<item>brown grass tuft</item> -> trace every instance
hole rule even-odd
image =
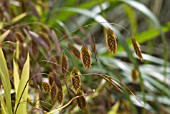
[[[67,73],[68,69],[68,60],[67,56],[63,53],[62,58],[62,72],[63,74]]]
[[[76,92],[81,86],[81,77],[80,79],[81,74],[79,70],[75,67],[74,66],[70,74],[71,80],[73,87],[75,90]]]
[[[92,63],[91,56],[91,52],[87,46],[83,45],[81,49],[81,52],[80,53],[82,61],[84,68],[90,68]]]
[[[117,50],[117,45],[116,36],[114,32],[109,28],[108,27],[106,38],[106,43],[109,50],[109,51],[114,53],[115,55]]]
[[[139,59],[143,62],[144,61],[141,53],[140,46],[133,36],[132,37],[131,39],[134,50]]]

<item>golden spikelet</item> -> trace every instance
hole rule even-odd
[[[133,82],[136,83],[139,76],[139,73],[137,69],[135,68],[133,68],[131,72],[131,77]]]
[[[91,52],[87,46],[83,45],[81,49],[80,56],[81,54],[81,58],[84,68],[90,68],[92,63],[91,56]]]
[[[106,43],[109,50],[109,51],[114,53],[115,55],[117,50],[117,45],[116,36],[114,32],[109,28],[108,28],[106,36]]]
[[[143,58],[141,53],[140,46],[133,36],[132,37],[131,39],[134,50],[139,59],[143,62]]]
[[[76,92],[81,86],[81,77],[80,79],[81,74],[79,70],[75,67],[74,66],[70,74],[71,80],[73,87],[75,90]]]
[[[42,82],[42,86],[45,92],[46,93],[50,93],[51,89],[51,88],[50,84],[46,82]]]
[[[68,60],[67,56],[63,53],[62,58],[62,72],[63,74],[67,73],[68,69]]]
[[[61,104],[63,100],[63,94],[62,89],[58,89],[57,94],[57,100],[59,104]]]
[[[82,96],[80,95],[83,95],[83,91],[79,89],[78,88],[77,94],[75,95],[80,96],[82,97],[77,98],[77,103],[79,108],[83,110],[86,108],[86,100],[84,96]]]

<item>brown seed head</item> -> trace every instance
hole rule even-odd
[[[61,104],[63,100],[63,93],[61,89],[58,89],[57,94],[57,100],[59,104]]]
[[[116,36],[114,32],[109,28],[108,27],[106,38],[106,43],[109,50],[109,51],[114,53],[115,55],[117,50],[117,45]]]
[[[57,88],[62,90],[62,85],[60,80],[56,72],[54,71],[53,70],[54,75],[53,73],[53,78],[55,83],[57,87]]]
[[[85,97],[80,95],[83,95],[83,91],[79,89],[78,88],[77,95],[77,96],[81,96],[82,97],[77,98],[77,103],[80,109],[84,110],[86,107],[86,99],[84,98]]]
[[[50,72],[48,75],[48,80],[50,85],[52,86],[52,85],[54,81],[52,76],[53,74],[53,72]]]
[[[69,48],[75,56],[79,59],[80,59],[80,53],[78,49],[73,45],[69,43],[68,42],[68,46]]]
[[[137,69],[133,68],[131,72],[131,77],[133,82],[136,83],[138,78],[139,78],[139,73]]]
[[[139,59],[143,62],[143,58],[141,53],[140,46],[133,36],[132,35],[131,41],[132,39],[132,44],[135,52]]]
[[[67,73],[68,69],[68,60],[67,56],[63,53],[62,58],[62,73],[65,73],[63,74]]]
[[[42,82],[42,86],[45,92],[46,93],[50,93],[51,89],[51,85],[50,87],[49,83],[45,82]]]
[[[74,67],[71,72],[70,75],[73,87],[75,90],[76,92],[81,86],[81,77],[80,79],[81,74],[79,70],[75,67]]]
[[[81,49],[81,53],[80,51],[82,61],[84,68],[90,68],[92,63],[91,56],[91,52],[87,46],[83,45]]]
[[[57,88],[55,84],[53,84],[51,88],[51,99],[53,103],[55,103],[57,94]]]

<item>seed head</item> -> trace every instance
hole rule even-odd
[[[117,50],[117,45],[116,36],[114,32],[109,28],[108,27],[106,38],[106,43],[109,50],[109,51],[114,53],[115,55]]]
[[[81,79],[80,78],[81,74],[79,70],[75,67],[74,67],[71,72],[70,75],[73,87],[75,90],[76,92],[81,86]]]
[[[92,63],[91,56],[91,52],[87,46],[83,45],[81,49],[80,56],[81,54],[81,58],[84,68],[88,68],[89,69],[90,68]]]
[[[57,94],[57,88],[55,84],[53,84],[51,88],[51,99],[53,103],[55,103]]]
[[[45,92],[46,93],[50,93],[51,89],[51,85],[50,87],[49,83],[45,82],[42,82],[42,86]]]
[[[67,73],[68,69],[68,60],[67,56],[63,53],[62,58],[62,72],[63,74]]]
[[[75,56],[79,59],[80,59],[80,53],[78,49],[73,45],[69,43],[68,42],[68,46],[69,48]]]
[[[84,110],[86,107],[86,98],[85,100],[84,96],[80,96],[82,97],[77,98],[77,103],[80,109]],[[83,91],[79,89],[78,88],[77,95],[78,96],[83,95]]]
[[[61,104],[63,100],[63,93],[61,89],[58,89],[57,94],[57,100],[59,104]]]
[[[137,69],[135,68],[133,68],[131,72],[131,77],[133,82],[136,83],[137,80],[139,76],[139,73]]]
[[[140,46],[133,36],[132,37],[131,39],[134,50],[139,59],[143,62],[144,61],[141,53]]]

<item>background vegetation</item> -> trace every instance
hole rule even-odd
[[[170,114],[170,55],[169,51],[170,33],[170,17],[169,0],[0,0],[0,90],[0,102],[1,100],[0,110],[2,114],[41,113],[66,113],[79,114],[83,113],[98,114]],[[110,53],[106,45],[105,40],[108,28],[112,29],[116,35],[118,45],[116,54]],[[91,53],[92,63],[91,68],[85,69],[83,66],[80,55],[82,44],[86,45],[90,49]],[[132,47],[131,36],[134,36],[140,45],[144,62],[141,62],[136,56]],[[81,72],[81,89],[75,91],[71,81],[73,75],[78,76]],[[78,71],[72,68],[78,68]]]

